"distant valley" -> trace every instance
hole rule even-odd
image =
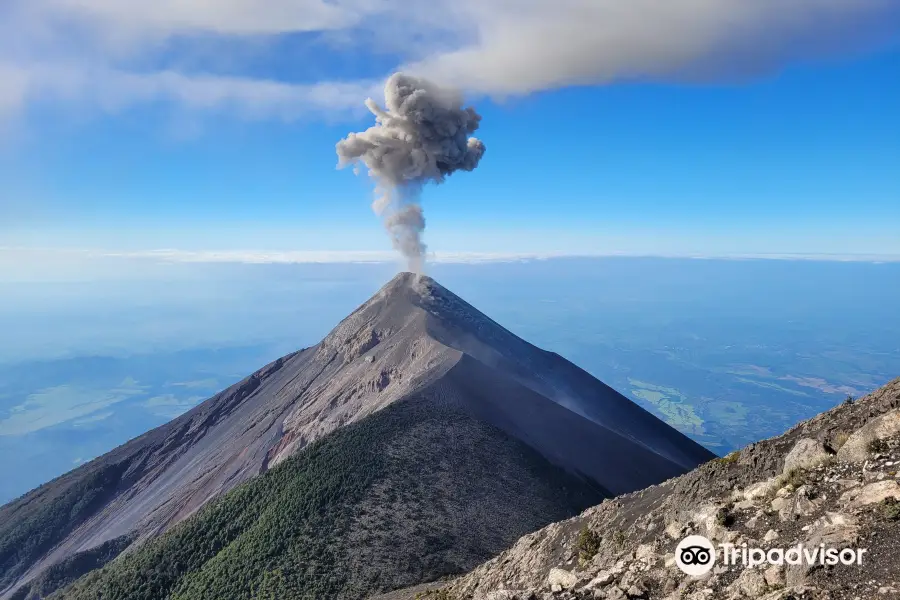
[[[900,316],[887,310],[877,298],[860,297],[852,290],[899,280],[881,272],[897,266],[777,261],[699,261],[623,258],[543,261],[517,264],[435,265],[435,273],[516,334],[563,355],[708,448],[721,454],[774,434],[853,395],[873,390],[900,371]],[[0,465],[0,499],[1,503],[170,419],[261,365],[303,345],[312,345],[328,331],[326,319],[309,319],[312,314],[346,315],[388,276],[381,265],[325,270],[303,265],[281,269],[224,269],[218,277],[227,277],[235,312],[218,316],[215,337],[200,330],[179,333],[171,351],[145,347],[140,334],[118,324],[116,343],[135,348],[126,356],[59,336],[56,349],[75,356],[0,362],[0,451],[20,457],[16,463]],[[0,320],[7,328],[7,356],[17,343],[16,328],[29,323],[25,305],[16,307],[25,315],[5,320],[0,305]],[[265,328],[267,337],[250,346],[240,336],[260,338],[255,329],[229,327],[230,322],[248,322]],[[148,324],[164,333],[172,317],[168,308],[163,315],[145,315]],[[288,323],[283,329],[270,324],[274,314]],[[98,319],[109,312],[92,298]],[[87,312],[65,318],[95,321]],[[612,282],[627,292],[607,293]],[[185,342],[194,348],[177,350]]]

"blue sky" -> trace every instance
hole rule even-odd
[[[609,0],[437,2],[414,7],[401,2],[276,0],[263,12],[243,0],[165,2],[147,6],[109,0],[13,0],[0,13],[0,212],[0,246],[108,249],[388,251],[390,245],[370,207],[372,182],[336,168],[335,142],[373,123],[361,103],[393,69],[404,68],[462,88],[484,117],[479,133],[488,151],[476,172],[459,174],[425,192],[426,242],[436,252],[704,254],[717,255],[770,253],[900,255],[900,43],[900,10],[889,0],[798,0],[790,4],[761,0],[750,9],[744,0],[642,0],[626,6]]]

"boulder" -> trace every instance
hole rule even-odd
[[[895,480],[884,480],[848,490],[841,495],[840,499],[840,503],[849,508],[858,508],[880,502],[890,497],[900,499],[900,484]]]
[[[837,460],[844,462],[856,463],[865,461],[869,454],[869,446],[872,442],[885,439],[900,434],[900,409],[895,409],[873,419],[851,435],[837,453]]]
[[[785,566],[785,581],[787,586],[792,587],[804,585],[807,581],[812,570],[813,570],[813,566],[803,563],[798,564],[790,564]]]
[[[767,584],[771,588],[776,588],[781,587],[785,584],[784,569],[783,565],[772,565],[764,571],[764,578]]]
[[[605,593],[605,600],[627,600],[627,594],[618,587],[613,587]]]
[[[576,585],[578,580],[577,576],[573,572],[558,568],[552,568],[548,575],[547,581],[553,591],[557,591],[570,589]]]
[[[767,591],[767,584],[764,576],[762,572],[756,569],[745,569],[729,587],[731,591],[738,591],[742,594],[751,598],[756,598],[761,596]]]
[[[809,438],[805,438],[798,441],[784,459],[783,473],[786,474],[796,469],[810,469],[819,465],[828,460],[831,456],[820,442]]]
[[[606,586],[615,581],[617,574],[612,570],[602,570],[591,580],[585,585],[586,589],[593,589]]]
[[[743,492],[744,499],[751,502],[765,497],[772,491],[777,483],[777,478],[770,478],[770,479],[751,485]]]
[[[825,515],[813,522],[809,528],[805,545],[809,547],[824,544],[828,547],[843,548],[856,544],[859,538],[859,529],[858,520],[853,516],[841,513],[827,512]]]
[[[702,507],[697,511],[693,513],[691,519],[699,529],[701,534],[710,540],[720,540],[724,539],[726,530],[723,526],[719,524],[719,518],[720,507],[714,504],[710,504]]]
[[[665,531],[666,535],[670,538],[674,540],[679,540],[685,537],[686,528],[683,524],[677,521],[673,521],[666,526]]]

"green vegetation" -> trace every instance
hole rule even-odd
[[[740,455],[740,451],[735,451],[725,456],[714,459],[717,464],[723,464],[725,465],[735,463],[739,459]]]
[[[5,588],[18,578],[32,563],[53,547],[64,537],[105,504],[115,492],[118,482],[129,464],[120,463],[101,466],[67,486],[59,480],[50,483],[33,493],[5,507],[0,527],[0,589]]]
[[[877,454],[887,452],[889,449],[889,445],[886,440],[878,438],[872,440],[868,443],[867,448],[868,452],[872,454]]]
[[[571,515],[600,500],[587,485],[558,470],[525,445],[449,406],[417,400],[397,403],[329,435],[269,471],[233,489],[166,534],[92,572],[52,596],[54,600],[292,600],[360,599],[377,592],[404,587],[470,569],[533,529]],[[503,473],[496,473],[497,463],[506,465]]]
[[[78,553],[50,567],[35,579],[17,589],[10,600],[24,600],[28,598],[43,598],[55,591],[71,583],[86,573],[101,567],[115,558],[132,543],[134,537],[126,536],[121,536],[98,546],[87,551]]]
[[[736,519],[733,508],[733,503],[729,503],[717,510],[716,517],[716,521],[718,525],[725,527],[730,527],[735,524]]]
[[[772,485],[768,487],[767,496],[770,498],[774,497],[777,492],[782,488],[786,486],[790,486],[795,489],[800,487],[808,481],[810,474],[807,470],[800,468],[794,468],[788,472],[780,475],[774,480]],[[772,511],[767,511],[769,515]]]
[[[576,541],[575,547],[581,562],[585,563],[589,561],[596,555],[599,550],[602,539],[600,535],[595,532],[585,525],[583,529],[580,531]]]
[[[626,539],[625,533],[621,530],[616,530],[612,537],[612,542],[616,548],[621,548],[624,546]]]
[[[667,423],[683,432],[700,435],[704,433],[704,421],[696,412],[695,407],[688,403],[685,395],[675,389],[648,383],[633,379],[629,379],[629,383],[633,386],[632,392],[633,396],[650,404]]]
[[[315,599],[337,597],[347,573],[333,567],[342,562],[347,551],[340,542],[352,516],[346,508],[358,502],[367,487],[381,474],[384,464],[382,453],[370,451],[378,444],[378,431],[368,427],[350,426],[339,436],[328,436],[299,455],[215,501],[195,517],[175,527],[170,533],[84,577],[70,588],[53,597],[75,600],[163,600],[276,599],[289,598]]]
[[[843,447],[849,438],[849,434],[845,432],[838,432],[834,437],[831,446],[836,451]]]
[[[879,507],[882,515],[886,520],[893,521],[900,521],[900,502],[894,497],[888,497],[881,502]]]
[[[783,477],[781,482],[783,486],[790,485],[795,488],[797,488],[807,482],[808,474],[806,470],[800,468],[796,468],[791,470],[786,474]]]

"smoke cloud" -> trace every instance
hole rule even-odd
[[[385,109],[369,98],[365,104],[376,118],[376,125],[360,133],[352,133],[336,144],[340,167],[364,163],[376,184],[376,197],[372,209],[381,217],[395,248],[403,254],[411,271],[422,272],[426,247],[421,238],[426,224],[420,200],[423,185],[430,183],[440,184],[453,172],[475,170],[485,151],[485,146],[479,139],[470,136],[479,128],[481,117],[472,107],[464,107],[461,92],[440,87],[425,79],[395,72],[385,83]]]

